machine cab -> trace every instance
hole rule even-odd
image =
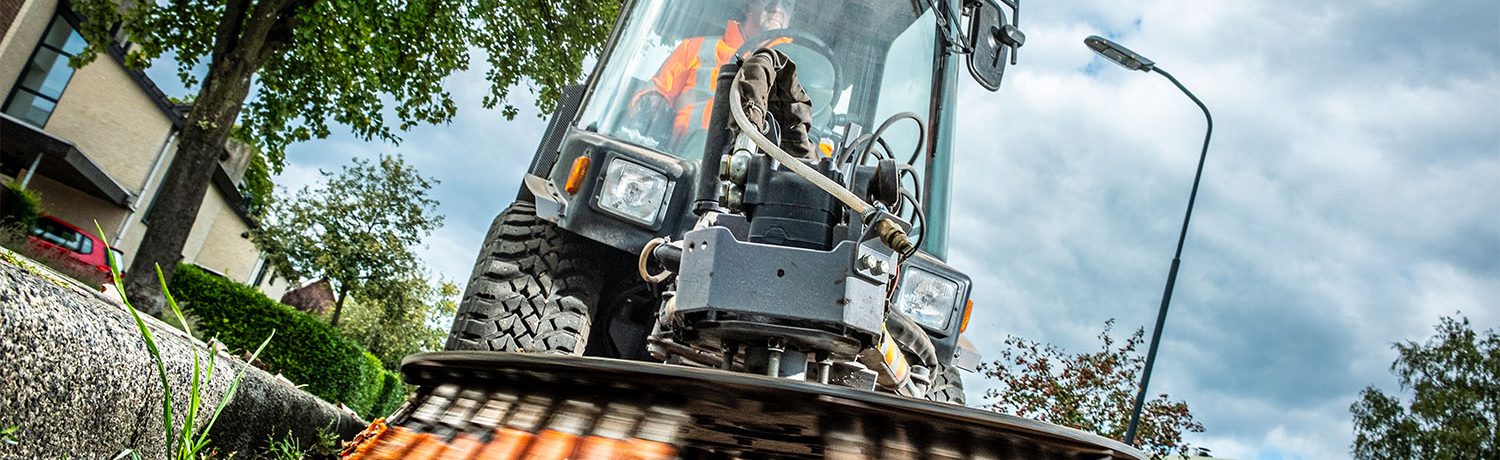
[[[843,167],[884,156],[911,165],[901,184],[913,195],[904,217],[920,228],[922,249],[941,258],[945,248],[950,166],[951,110],[960,56],[997,39],[984,32],[1005,21],[992,2],[762,0],[640,0],[626,3],[608,45],[587,85],[566,96],[533,163],[522,193],[536,197],[538,215],[572,232],[629,252],[638,252],[650,238],[679,235],[693,226],[692,200],[705,144],[718,66],[765,46],[790,56],[814,109],[810,137],[818,154],[838,159]],[[870,156],[861,159],[847,154],[862,136],[867,140],[883,121],[905,112],[917,120],[891,124]],[[1004,67],[1004,58],[980,62]]]

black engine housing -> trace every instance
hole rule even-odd
[[[834,230],[845,211],[842,203],[807,180],[786,169],[778,167],[775,161],[766,155],[755,155],[749,164],[742,207],[750,223],[749,242],[829,251],[836,242]],[[839,182],[839,174],[830,158],[825,157],[811,166],[821,174]]]

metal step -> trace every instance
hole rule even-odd
[[[409,356],[401,367],[407,382],[420,386],[416,396],[386,421],[378,421],[343,453],[345,459],[469,459],[716,458],[939,459],[1007,460],[1014,459],[1145,460],[1146,454],[1101,436],[1030,420],[980,410],[834,386],[715,370],[599,358],[488,352],[438,352]]]

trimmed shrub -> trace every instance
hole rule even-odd
[[[390,371],[383,371],[383,379],[381,393],[370,413],[372,417],[385,417],[390,415],[405,401],[407,394],[406,386],[402,381],[399,373]]]
[[[31,230],[40,214],[40,200],[36,193],[28,190],[18,188],[15,181],[0,187],[0,231],[9,231],[25,233]]]
[[[170,287],[176,299],[197,318],[195,325],[205,336],[214,337],[233,349],[252,350],[275,330],[275,337],[259,358],[274,372],[279,372],[295,383],[305,384],[304,390],[327,401],[341,402],[366,418],[372,417],[385,390],[385,372],[378,359],[317,318],[273,301],[251,287],[206,272],[192,265],[178,265]]]
[[[345,403],[361,414],[369,416],[376,407],[382,391],[384,369],[379,358],[366,351],[361,354],[364,364],[361,368],[361,387],[356,400],[348,401]]]

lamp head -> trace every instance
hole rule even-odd
[[[1154,69],[1154,62],[1122,46],[1107,39],[1097,36],[1090,36],[1085,39],[1085,43],[1090,49],[1111,61],[1128,69],[1148,72]]]

